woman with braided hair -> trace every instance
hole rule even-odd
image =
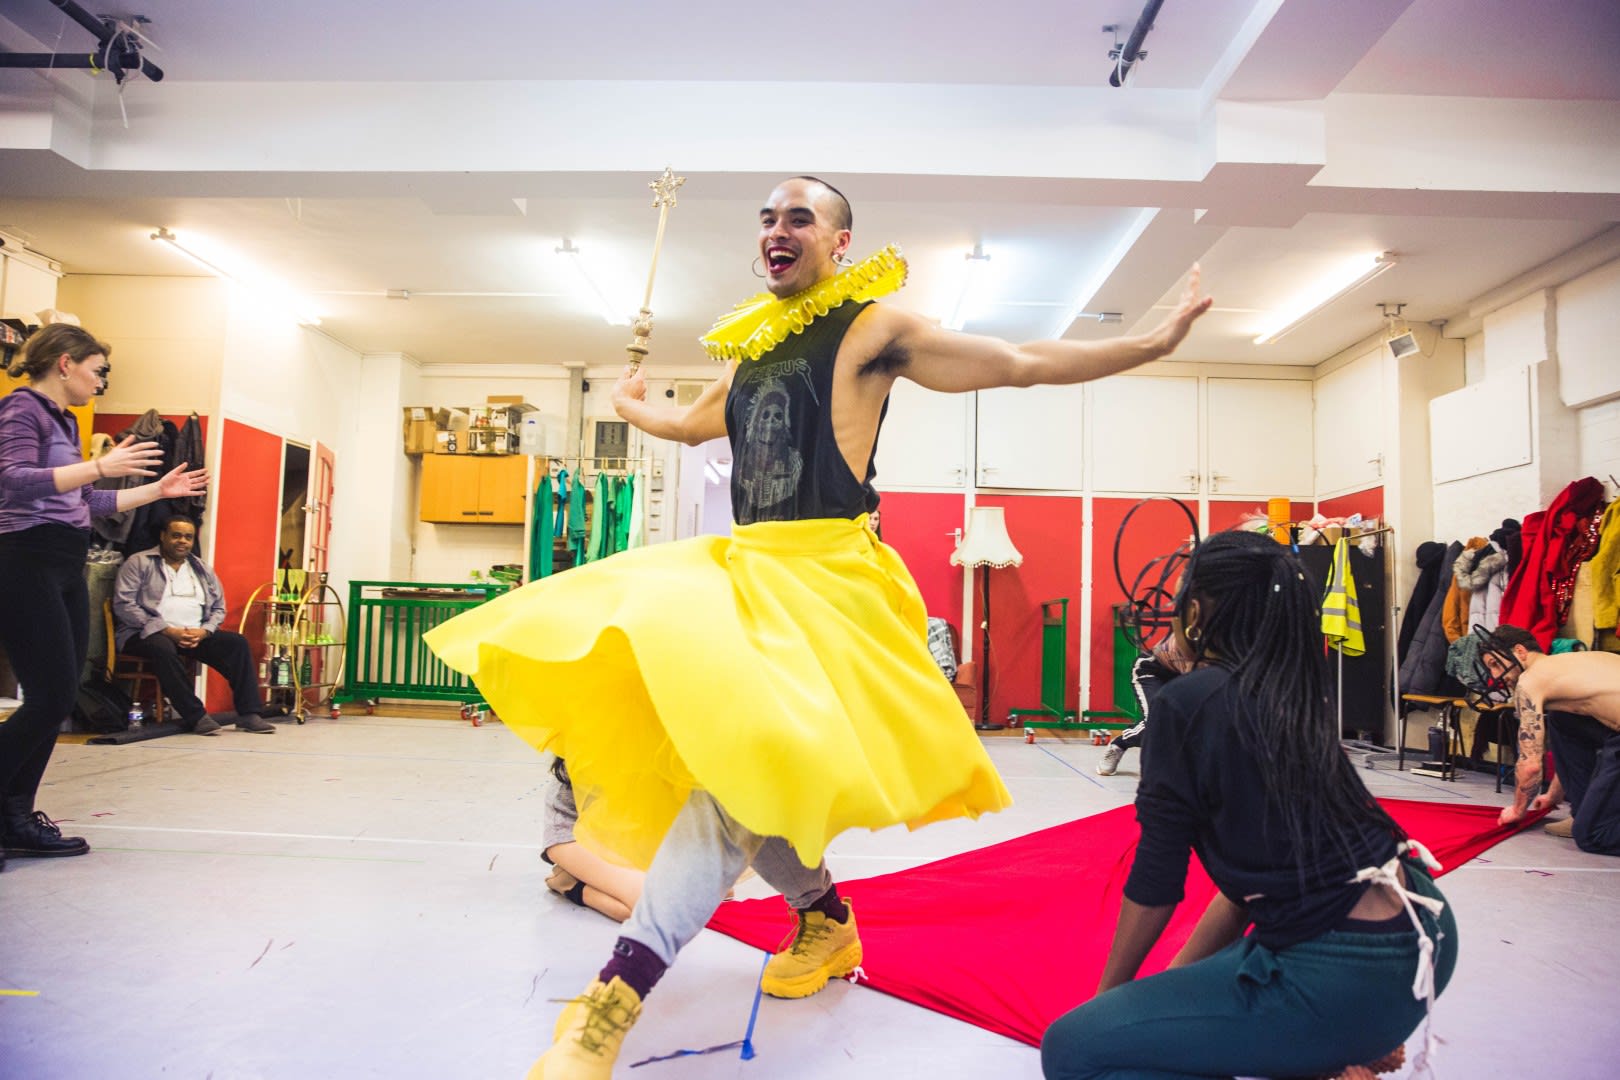
[[[1055,1021],[1042,1042],[1043,1067],[1048,1078],[1362,1076],[1399,1066],[1405,1042],[1449,979],[1456,957],[1456,923],[1430,875],[1429,860],[1370,796],[1341,750],[1321,641],[1317,599],[1295,556],[1264,535],[1225,531],[1200,544],[1187,564],[1176,601],[1173,633],[1196,666],[1166,686],[1155,703],[1153,733],[1145,744],[1136,807],[1142,832],[1098,996]],[[1183,897],[1189,852],[1195,852],[1219,890],[1168,971],[1138,980],[1136,974]]]

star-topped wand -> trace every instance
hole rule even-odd
[[[670,167],[666,167],[663,174],[648,184],[655,196],[653,206],[660,210],[652,260],[643,304],[633,325],[634,339],[627,347],[631,369],[637,368],[648,353],[648,341],[652,327],[652,313],[650,307],[657,266],[669,210],[676,205],[676,191],[687,179],[674,175]]]

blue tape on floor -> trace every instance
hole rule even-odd
[[[749,1019],[743,1039],[696,1050],[690,1049],[682,1049],[667,1054],[650,1057],[634,1063],[629,1067],[638,1068],[644,1065],[671,1060],[688,1056],[698,1056],[725,1051],[734,1048],[740,1048],[740,1060],[750,1060],[757,1055],[752,1041],[762,997],[762,984],[756,980],[756,988]],[[765,967],[772,955],[767,952],[762,963],[761,978]]]

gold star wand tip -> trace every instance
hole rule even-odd
[[[648,187],[654,192],[655,196],[653,203],[653,208],[672,207],[676,205],[676,190],[686,182],[686,178],[674,175],[671,168],[667,166],[662,175],[648,183]]]

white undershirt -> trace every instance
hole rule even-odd
[[[159,606],[159,613],[167,625],[188,628],[196,628],[202,625],[206,599],[202,585],[188,560],[177,570],[172,568],[165,562],[161,563],[166,579],[165,591]]]

